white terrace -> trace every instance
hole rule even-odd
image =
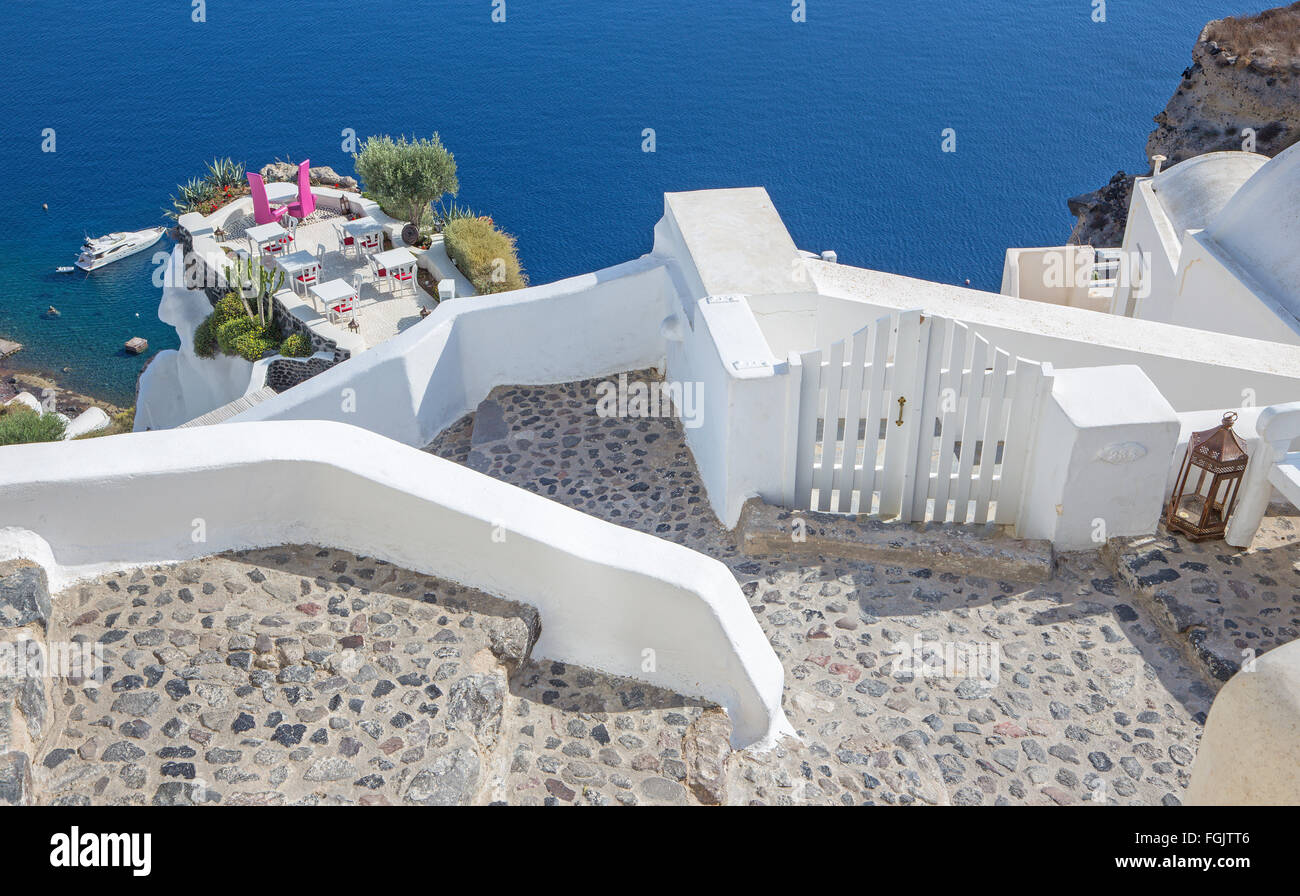
[[[363,254],[355,252],[343,253],[337,228],[348,219],[334,210],[319,209],[295,228],[293,251],[306,253],[320,260],[320,282],[342,280],[357,290],[358,300],[354,308],[358,327],[354,331],[359,340],[344,340],[355,351],[371,348],[391,338],[421,320],[421,309],[432,310],[438,302],[417,281],[406,288],[393,289],[383,280],[377,278]],[[340,327],[347,328],[345,322],[329,320],[328,311],[303,288],[294,289],[287,279],[284,287],[274,297],[289,313],[313,329],[338,339]],[[226,251],[256,253],[249,246],[244,233],[254,220],[250,217],[227,223],[225,238],[217,242]],[[276,261],[264,257],[263,264],[271,268]]]
[[[272,363],[303,363],[277,356],[252,363],[236,357],[198,358],[193,349],[194,330],[211,311],[212,301],[226,290],[226,271],[239,253],[257,255],[257,248],[246,233],[254,224],[251,197],[240,198],[209,215],[185,214],[178,223],[189,248],[177,247],[164,271],[159,317],[176,328],[182,348],[158,353],[143,373],[137,395],[137,429],[173,428],[195,420],[225,419],[232,411],[270,396],[266,378]],[[322,364],[357,356],[411,328],[438,303],[416,280],[396,291],[375,276],[363,253],[341,253],[338,226],[348,221],[346,211],[374,219],[394,246],[399,246],[402,223],[385,215],[376,203],[353,193],[327,187],[312,187],[318,209],[297,227],[293,248],[320,259],[321,283],[337,280],[356,286],[355,316],[333,315],[305,289],[293,290],[288,283],[274,296],[284,329],[308,334]],[[474,296],[469,280],[452,264],[439,235],[428,249],[409,248],[418,266],[451,295]],[[267,184],[268,197],[277,203],[289,200],[297,189],[290,183]]]
[[[361,351],[379,344],[421,320],[420,309],[435,307],[437,300],[416,283],[413,288],[394,292],[374,276],[362,253],[342,254],[337,227],[347,221],[346,211],[375,219],[394,246],[403,246],[398,236],[403,223],[387,216],[376,203],[359,195],[328,187],[312,187],[317,203],[316,211],[297,227],[293,251],[323,255],[322,281],[337,279],[360,284],[357,319],[360,326],[353,339],[341,331],[345,329],[330,322],[300,289],[296,295],[288,286],[275,296],[289,312],[326,337],[347,346],[350,352]],[[240,252],[256,253],[246,234],[254,224],[251,197],[242,197],[206,217],[186,214],[179,223],[193,241],[193,253],[223,276],[228,257]],[[451,263],[439,235],[429,249],[411,249],[421,266],[439,280],[451,280],[455,295],[474,295],[474,290],[466,277]],[[272,183],[265,186],[271,203],[287,202],[296,195],[296,185],[289,183]]]

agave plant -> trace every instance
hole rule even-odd
[[[218,193],[237,189],[243,185],[245,178],[245,164],[234,162],[231,158],[227,157],[223,159],[213,159],[207,166],[206,182]]]
[[[202,211],[204,203],[211,202],[217,193],[205,179],[197,178],[192,178],[184,184],[178,185],[177,193],[170,197],[173,208],[165,213],[170,218],[175,219],[184,214],[197,211]]]

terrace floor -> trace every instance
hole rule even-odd
[[[294,251],[305,251],[316,256],[323,248],[322,282],[340,278],[351,284],[360,283],[357,315],[360,330],[356,333],[365,348],[371,348],[393,337],[421,320],[421,309],[434,309],[438,302],[417,284],[395,293],[377,284],[363,256],[355,254],[342,255],[335,226],[345,219],[335,211],[320,208],[297,227]],[[309,299],[294,295],[287,286],[276,296],[299,317],[333,329]],[[226,237],[220,244],[227,249],[252,251],[244,234],[248,227],[254,226],[252,216],[244,216],[225,224]],[[337,330],[342,331],[345,325],[339,325]]]

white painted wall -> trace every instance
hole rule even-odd
[[[134,429],[138,431],[174,428],[239,398],[248,391],[255,366],[244,359],[219,353],[211,359],[200,358],[194,352],[193,340],[195,328],[212,312],[212,306],[203,291],[184,288],[184,249],[178,245],[173,250],[164,274],[164,284],[158,312],[159,319],[176,329],[181,345],[179,349],[159,352],[151,361],[141,377],[137,396]]]
[[[1253,670],[1236,673],[1218,693],[1209,712],[1192,769],[1185,800],[1188,805],[1246,806],[1261,805],[1295,805],[1300,803],[1300,641],[1294,641],[1266,653],[1255,661]]]
[[[1153,533],[1165,501],[1165,477],[1179,434],[1179,417],[1141,369],[1128,365],[1055,371],[1051,398],[1040,412],[1026,474],[1026,487],[1015,529],[1019,537],[1048,539],[1061,550],[1096,549],[1106,538]]]
[[[1109,311],[1112,294],[1111,290],[1093,287],[1090,279],[1095,259],[1095,253],[1091,246],[1061,246],[1055,247],[1008,249],[1005,256],[1003,277],[1000,293],[1009,297],[1097,311]]]
[[[777,373],[781,363],[770,351],[749,307],[746,297],[738,296],[699,300],[694,323],[683,342],[669,344],[666,374],[668,380],[697,383],[703,399],[700,425],[683,430],[715,513],[729,529],[737,524],[744,501],[757,495],[776,505],[782,501],[781,486],[787,460],[785,454],[787,415],[790,410],[789,377]]]
[[[132,434],[88,442],[11,446],[0,469],[0,556],[22,553],[47,566],[54,591],[103,571],[196,558],[227,550],[301,543],[350,550],[538,607],[544,627],[537,654],[648,681],[664,688],[717,701],[732,715],[734,745],[769,744],[781,733],[793,733],[780,708],[784,672],[731,573],[721,563],[676,544],[614,525],[355,427],[323,422],[247,424]],[[642,669],[646,649],[656,652],[653,671]],[[206,542],[192,538],[198,519],[205,525]],[[505,525],[505,540],[491,538],[497,525]]]
[[[662,364],[666,348],[659,327],[673,304],[671,280],[661,263],[651,255],[615,267],[547,285],[495,295],[458,298],[440,304],[430,316],[399,335],[237,416],[240,421],[308,419],[343,421],[414,446],[426,446],[441,431],[477,406],[495,386],[567,382]]]
[[[1300,346],[1300,325],[1292,315],[1271,299],[1266,291],[1259,287],[1249,271],[1237,265],[1205,232],[1188,233],[1184,241],[1173,291],[1161,308],[1154,305],[1155,293],[1148,302],[1139,303],[1138,314],[1148,319],[1165,320],[1178,325]]]
[[[1123,263],[1137,276],[1127,282],[1122,281],[1117,287],[1114,306],[1116,314],[1167,323],[1179,323],[1173,311],[1172,297],[1175,291],[1177,265],[1181,250],[1181,234],[1176,232],[1152,190],[1149,178],[1137,178],[1133,191],[1122,246]],[[1135,270],[1133,258],[1140,259]]]

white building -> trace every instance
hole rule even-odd
[[[1300,344],[1300,148],[1295,145],[1272,159],[1249,152],[1215,152],[1195,157],[1135,182],[1122,250],[1092,250],[1090,246],[1007,250],[1001,292],[1021,298],[1280,343]]]

